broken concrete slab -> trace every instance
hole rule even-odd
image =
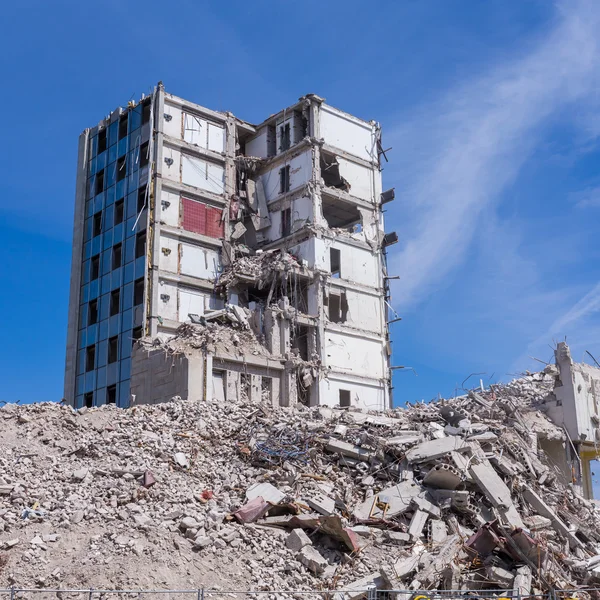
[[[324,572],[328,565],[328,561],[311,545],[307,545],[302,548],[298,554],[298,560],[309,570],[316,574],[320,574]]]
[[[452,452],[465,452],[470,448],[463,439],[459,437],[451,436],[424,442],[406,452],[406,458],[409,463],[415,463],[438,459]]]
[[[274,486],[266,481],[262,483],[256,483],[250,486],[246,491],[246,499],[249,501],[253,500],[258,497],[262,497],[265,501],[275,505],[279,504],[285,497],[285,494],[283,493]]]
[[[306,498],[306,502],[310,508],[322,515],[328,516],[333,514],[335,510],[335,500],[324,495],[320,494],[316,494]]]
[[[268,511],[272,505],[264,500],[262,496],[258,496],[245,504],[232,514],[241,523],[252,523],[263,517]]]
[[[363,461],[368,461],[371,456],[374,454],[362,448],[331,437],[326,444],[326,449],[331,452],[337,453],[350,458]]]
[[[472,464],[469,470],[471,475],[481,490],[492,504],[495,507],[499,510],[506,523],[513,528],[523,528],[524,525],[518,512],[513,504],[510,491],[487,460],[478,464]]]
[[[462,483],[461,475],[457,469],[448,464],[440,464],[433,467],[425,476],[423,480],[424,484],[435,488],[453,490],[457,489]],[[457,453],[451,453],[459,456],[461,455]]]
[[[410,523],[408,532],[411,539],[416,540],[421,536],[424,527],[427,521],[428,517],[428,513],[422,510],[416,510],[414,513]]]
[[[304,547],[313,544],[302,528],[297,528],[292,530],[287,538],[285,543],[286,547],[298,553]]]
[[[378,519],[386,517],[393,517],[405,512],[410,508],[412,499],[418,497],[422,490],[421,486],[412,481],[404,481],[394,486],[386,488],[373,497],[368,498],[356,507],[353,512],[355,518],[361,521],[366,521],[370,519]],[[377,504],[387,505],[386,510]]]

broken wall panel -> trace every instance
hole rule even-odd
[[[365,160],[370,161],[377,159],[376,140],[372,125],[323,103],[320,109],[320,135],[328,145],[338,148]]]
[[[180,274],[211,280],[215,279],[221,267],[220,262],[220,254],[217,250],[203,247],[186,242],[180,242]]]
[[[343,293],[345,297],[346,307],[346,317],[343,322],[345,325],[371,332],[381,334],[382,330],[381,300],[380,297],[348,289],[330,286],[329,293],[339,295]]]
[[[160,248],[159,261],[159,269],[165,271],[173,273],[178,273],[179,265],[178,254],[179,248],[178,241],[173,238],[161,235],[159,244]]]
[[[337,157],[340,174],[348,183],[350,187],[348,193],[353,196],[372,203],[375,201],[375,193],[372,170],[361,165],[359,165],[342,157]]]
[[[330,374],[319,382],[321,404],[332,407],[342,406],[344,399],[348,397],[350,402],[349,406],[355,408],[360,408],[364,410],[381,410],[385,405],[385,393],[379,384],[371,384],[368,382],[354,383],[342,378],[337,378],[334,374]]]
[[[224,193],[225,183],[225,172],[224,167],[192,156],[181,154],[181,182],[187,185],[208,191],[220,195]]]
[[[160,281],[159,286],[159,293],[158,314],[164,319],[176,321],[178,318],[178,308],[177,285],[164,281]]]
[[[312,149],[308,149],[284,162],[277,163],[269,170],[260,176],[264,187],[267,202],[274,201],[282,195],[280,188],[280,170],[289,165],[289,190],[292,191],[308,183],[312,177]]]
[[[326,329],[324,336],[324,349],[326,356],[326,366],[337,371],[359,376],[375,379],[384,377],[385,349],[382,341],[370,339],[364,336],[354,335]]]
[[[161,219],[164,224],[173,227],[179,227],[180,221],[180,197],[179,193],[171,192],[165,189],[161,190]]]

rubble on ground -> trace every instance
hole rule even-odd
[[[514,589],[525,595],[600,583],[600,512],[595,503],[580,496],[573,485],[562,483],[561,474],[537,442],[542,439],[563,440],[564,433],[536,408],[553,389],[555,373],[551,369],[453,400],[419,404],[379,413],[317,407],[276,408],[248,401],[195,403],[181,400],[124,410],[111,406],[76,411],[58,404],[0,407],[0,586],[131,588],[220,587],[224,589],[286,590],[345,589],[347,598],[357,598],[370,583],[382,589]]]

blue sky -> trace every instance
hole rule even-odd
[[[393,325],[394,364],[412,366],[416,371],[395,372],[396,403],[449,395],[473,372],[488,383],[540,365],[528,357],[551,360],[553,341],[568,337],[575,359],[583,360],[585,349],[600,356],[600,243],[599,99],[600,51],[597,38],[600,5],[591,1],[548,2],[462,1],[340,2],[172,2],[31,2],[5,5],[1,56],[5,95],[2,129],[0,227],[4,258],[0,263],[2,332],[0,399],[30,401],[61,398],[62,385],[77,135],[117,106],[146,93],[161,79],[170,92],[256,122],[312,91],[352,114],[382,122],[385,145],[393,147],[383,173],[385,187],[396,187],[396,199],[386,212],[387,228],[398,232],[401,242],[390,251],[390,271],[402,277],[394,286],[394,305],[404,321]]]

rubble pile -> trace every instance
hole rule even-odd
[[[299,261],[290,253],[276,249],[264,251],[260,250],[252,255],[241,255],[225,267],[216,284],[218,289],[226,289],[240,283],[257,282],[258,289],[262,289],[277,280],[278,276],[295,268],[301,268]]]
[[[552,390],[556,373],[549,366],[544,373],[526,376],[507,385],[449,400],[375,413],[319,407],[274,408],[242,398],[235,402],[194,403],[175,399],[168,403],[122,410],[112,406],[76,410],[57,404],[0,407],[0,586],[127,588],[193,588],[275,590],[345,589],[348,600],[359,598],[368,585],[397,590],[457,589],[461,590],[514,589],[523,595],[600,583],[600,510],[567,482],[542,446],[567,439],[536,407]]]

